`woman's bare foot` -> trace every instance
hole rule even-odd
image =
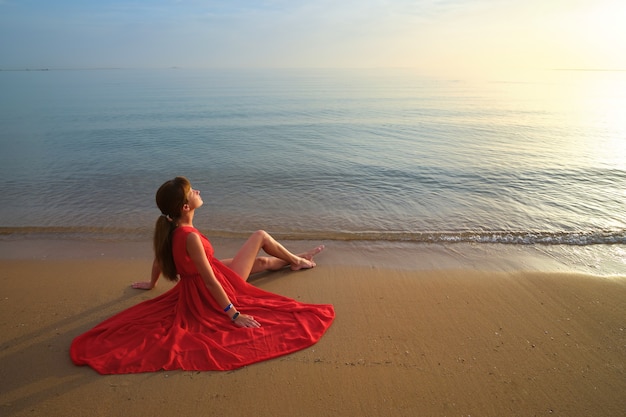
[[[292,271],[296,271],[304,269],[310,269],[316,266],[315,262],[311,261],[313,260],[308,260],[304,258],[298,258],[298,262],[290,264],[290,268]]]
[[[324,245],[320,245],[306,252],[297,255],[300,260],[296,263],[292,263],[290,267],[293,271],[304,269],[309,269],[315,267],[316,263],[313,261],[313,257],[323,251],[325,247]]]
[[[321,252],[325,249],[325,245],[320,245],[306,252],[301,253],[296,255],[299,257],[309,260],[313,260],[313,257]]]

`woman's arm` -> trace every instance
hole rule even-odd
[[[159,278],[161,274],[161,270],[156,258],[153,261],[151,273],[151,280],[142,282],[136,282],[132,284],[132,288],[139,289],[150,290],[156,287]]]
[[[204,281],[210,293],[219,306],[224,310],[226,310],[226,314],[233,320],[235,324],[241,327],[260,327],[260,324],[251,316],[239,313],[236,307],[227,308],[231,303],[225,291],[215,276],[214,272],[207,258],[200,236],[195,233],[190,233],[187,238],[186,244],[188,253],[193,262]]]

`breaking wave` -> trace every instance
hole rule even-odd
[[[428,232],[420,231],[313,231],[279,232],[269,230],[276,238],[286,240],[365,241],[410,242],[432,244],[444,244],[465,243],[488,244],[537,245],[573,245],[578,246],[612,244],[626,244],[626,230],[618,230],[560,232],[524,231],[461,231]],[[107,240],[137,241],[151,239],[152,229],[142,228],[81,227],[0,227],[0,239],[23,238]],[[200,230],[210,238],[222,238],[243,239],[249,236],[251,231]]]

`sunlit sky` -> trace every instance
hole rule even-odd
[[[626,0],[238,0],[0,0],[0,69],[45,68],[110,68],[190,67],[214,68],[262,67],[317,68],[411,67],[434,72],[477,72],[498,69],[626,69]]]

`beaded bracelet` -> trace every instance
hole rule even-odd
[[[240,314],[238,311],[236,312],[235,313],[231,319],[233,322],[237,319]]]
[[[225,307],[223,311],[226,312],[228,312],[233,306],[233,305],[231,302],[229,305]]]

